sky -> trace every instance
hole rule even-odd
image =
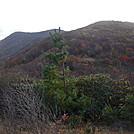
[[[12,33],[17,31],[30,32],[38,32],[47,30],[61,27],[62,30],[68,31],[77,29],[99,21],[105,21],[110,20],[121,21],[134,22],[134,0],[0,0],[0,40],[1,40]]]

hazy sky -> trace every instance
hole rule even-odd
[[[0,39],[1,39],[16,31],[33,32],[38,32],[60,27],[64,30],[73,30],[78,28],[83,27],[92,23],[103,20],[114,20],[125,21],[134,22],[134,0],[0,0]]]

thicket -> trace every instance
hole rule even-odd
[[[51,35],[53,48],[48,52],[43,52],[45,59],[48,62],[44,66],[42,70],[42,79],[38,80],[32,79],[18,75],[14,75],[14,81],[12,78],[7,80],[8,81],[3,81],[3,75],[0,79],[1,102],[0,100],[1,112],[1,117],[5,118],[12,121],[14,119],[18,119],[26,123],[29,128],[34,128],[38,132],[42,130],[43,123],[48,124],[51,122],[63,121],[65,123],[69,124],[74,127],[78,124],[83,122],[102,123],[107,124],[111,123],[116,120],[122,120],[127,121],[133,123],[134,119],[134,87],[133,82],[126,78],[122,77],[114,79],[108,74],[100,73],[102,74],[95,74],[80,76],[71,76],[69,72],[70,71],[68,66],[66,66],[66,61],[69,54],[66,48],[66,40],[61,36],[60,29]]]

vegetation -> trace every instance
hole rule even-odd
[[[78,42],[83,45],[77,49],[83,49],[75,51],[79,56],[74,56],[73,53],[69,54],[71,52],[71,48],[72,47],[68,48],[68,43],[60,32],[60,28],[58,32],[57,30],[53,33],[51,33],[51,48],[47,51],[43,51],[43,58],[45,62],[42,69],[40,77],[30,77],[23,73],[18,73],[15,68],[8,71],[7,68],[6,73],[1,71],[0,80],[0,117],[7,121],[3,123],[7,134],[20,133],[23,131],[30,133],[40,134],[49,133],[54,133],[58,134],[60,130],[61,131],[68,129],[69,133],[95,133],[97,126],[112,125],[116,122],[120,121],[121,123],[130,124],[134,125],[134,87],[133,80],[134,82],[133,71],[133,56],[128,56],[118,55],[118,54],[115,48],[110,48],[106,56],[101,55],[103,47],[95,45],[95,52],[86,52],[86,46],[82,43],[83,41]],[[82,130],[77,131],[78,126],[80,126]],[[94,54],[99,61],[94,60],[94,55]],[[119,128],[126,127],[122,125],[118,125]],[[83,128],[82,124],[85,124],[86,128]],[[123,71],[116,75],[115,74],[119,71]],[[127,73],[123,72],[124,70],[127,70]],[[9,62],[5,65],[10,65]],[[105,73],[103,68],[106,68]],[[89,72],[87,68],[91,69]],[[85,69],[85,72],[82,70]]]
[[[85,27],[77,30],[75,30],[68,32],[63,32],[61,33],[67,41],[67,49],[69,53],[69,57],[66,63],[70,68],[70,69],[74,75],[94,74],[99,73],[107,73],[113,75],[111,76],[119,74],[118,75],[118,76],[122,75],[125,71],[130,73],[134,71],[133,69],[134,67],[133,61],[134,57],[134,50],[133,46],[134,38],[133,40],[134,30],[134,25],[133,23],[129,23],[112,21],[108,21],[104,22],[99,22]],[[11,44],[6,47],[8,51],[7,50],[7,54],[10,56],[0,63],[0,69],[11,68],[15,68],[16,70],[25,72],[30,75],[30,76],[35,77],[35,71],[41,72],[42,61],[45,59],[42,56],[40,51],[42,50],[46,52],[52,49],[52,46],[50,42],[50,38],[47,38],[40,41],[33,40],[33,38],[32,37],[32,41],[28,46],[32,46],[28,48],[26,44],[22,42],[16,44],[25,44],[25,46],[20,51],[15,53],[15,54],[10,55],[10,51],[15,48],[8,48]],[[4,53],[5,51],[1,49],[1,53]],[[41,77],[41,76],[39,72],[37,77]],[[19,41],[14,39],[16,41],[12,44],[14,44]],[[7,39],[3,40],[6,42]],[[12,43],[12,40],[9,41]]]

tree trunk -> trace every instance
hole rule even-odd
[[[66,84],[65,71],[65,63],[63,61],[62,65],[63,71],[63,76],[64,86],[64,90],[66,93]]]

